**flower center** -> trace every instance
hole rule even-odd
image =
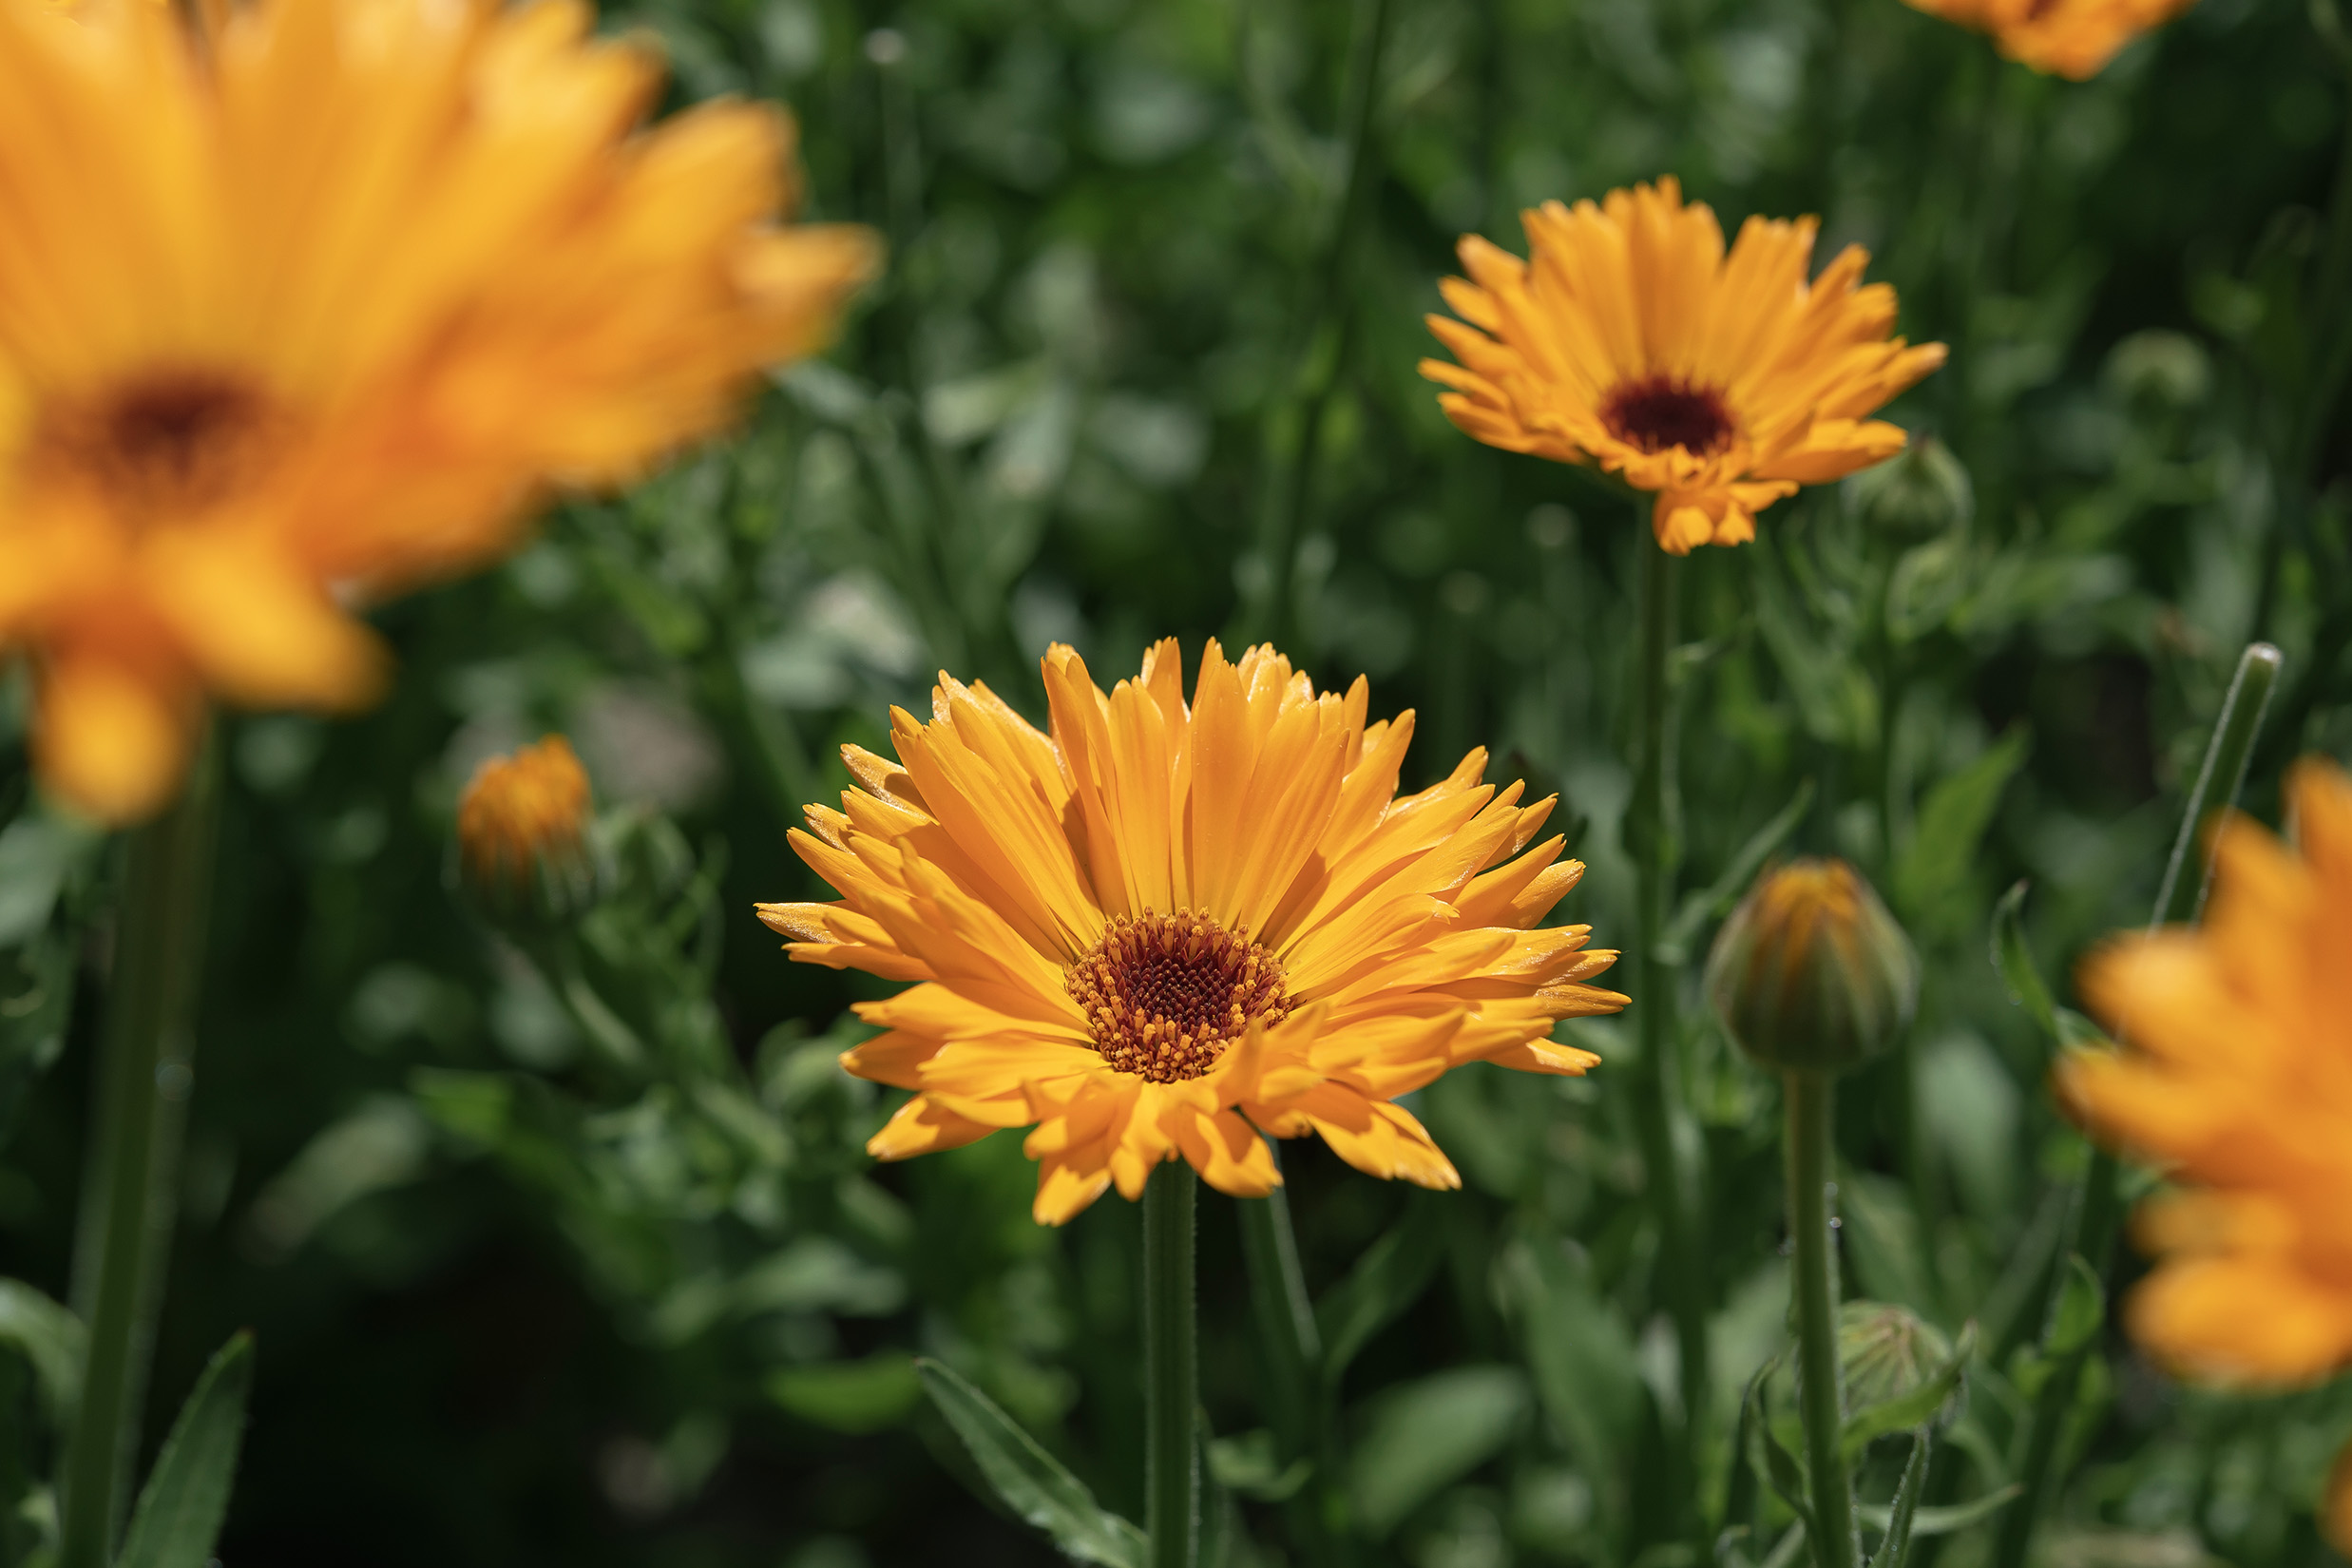
[[[115,504],[142,522],[203,508],[225,498],[249,477],[261,455],[272,422],[267,402],[251,385],[209,370],[165,370],[136,378],[97,401],[52,411],[42,443],[49,461],[104,491]]]
[[[1619,438],[1646,452],[1659,452],[1677,446],[1695,456],[1710,456],[1730,444],[1735,427],[1720,394],[1711,389],[1667,375],[1656,375],[1620,383],[1606,395],[1600,412],[1605,426]]]
[[[1242,1037],[1253,1019],[1274,1024],[1289,1015],[1290,1003],[1281,967],[1270,952],[1248,939],[1246,928],[1229,931],[1212,917],[1181,909],[1173,915],[1114,916],[1100,945],[1065,971],[1065,986],[1089,1021],[1096,1049],[1113,1068],[1159,1083],[1195,1080],[1212,1069],[1227,1045]]]

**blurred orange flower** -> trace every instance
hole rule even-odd
[[[1628,999],[1586,983],[1617,956],[1585,949],[1586,926],[1532,928],[1582,874],[1557,836],[1525,851],[1552,807],[1481,783],[1485,754],[1474,751],[1443,783],[1396,798],[1412,717],[1367,724],[1367,685],[1320,695],[1271,647],[1230,663],[1212,641],[1186,704],[1173,639],[1147,652],[1138,676],[1103,694],[1073,650],[1057,645],[1043,661],[1052,729],[1041,734],[984,686],[940,678],[930,724],[893,710],[895,761],[845,747],[857,788],[839,812],[813,805],[794,848],[844,899],[758,907],[796,959],[917,984],[858,1014],[889,1031],[844,1055],[851,1073],[918,1092],[868,1146],[891,1159],[965,1144],[999,1128],[1036,1125],[1024,1147],[1041,1166],[1035,1218],[1061,1224],[1114,1184],[1132,1200],[1162,1159],[1185,1158],[1220,1191],[1261,1196],[1281,1180],[1257,1130],[1290,1138],[1315,1132],[1359,1170],[1439,1188],[1460,1185],[1455,1169],[1396,1098],[1476,1059],[1547,1073],[1581,1074],[1598,1058],[1549,1041],[1557,1020],[1618,1010]]]
[[[2168,23],[2194,4],[2194,0],[1905,0],[1917,10],[1991,35],[2002,55],[2042,72],[2078,81],[2096,75],[2122,48],[2139,34]]]
[[[2352,1365],[2352,781],[2332,765],[2306,760],[2288,781],[2297,845],[2291,849],[2241,818],[2220,829],[2216,884],[2204,927],[2121,938],[2085,962],[2080,985],[2095,1010],[2129,1045],[2121,1051],[2071,1055],[2056,1073],[2061,1102],[2094,1134],[2166,1169],[2177,1189],[2142,1208],[2135,1236],[2163,1261],[2129,1302],[2128,1328],[2140,1344],[2185,1375],[2224,1384],[2285,1386],[2312,1382]],[[2352,1549],[2352,1458],[2337,1465],[2330,1515],[2338,1546]]]
[[[618,483],[725,418],[750,372],[813,348],[876,253],[863,230],[774,225],[792,201],[789,123],[765,107],[710,105],[641,132],[661,71],[642,46],[590,40],[591,11],[575,0],[502,7],[488,0],[270,0],[207,9],[201,37],[167,5],[97,2],[68,12],[0,4],[0,196],[11,237],[0,250],[0,646],[30,650],[38,681],[37,758],[48,786],[95,817],[119,822],[153,812],[174,790],[208,693],[240,703],[335,708],[366,702],[381,685],[385,657],[348,604],[481,564],[509,549],[545,487]]]
[[[1424,359],[1421,373],[1450,388],[1439,401],[1455,425],[1485,444],[1570,463],[1592,463],[1657,496],[1653,522],[1658,545],[1673,553],[1752,539],[1755,512],[1807,485],[1839,478],[1902,450],[1905,432],[1866,416],[1943,363],[1945,348],[1890,337],[1897,299],[1887,284],[1860,285],[1867,253],[1849,245],[1809,284],[1806,278],[1818,221],[1748,220],[1728,255],[1714,213],[1703,203],[1685,204],[1673,177],[1568,207],[1555,201],[1521,215],[1531,252],[1525,262],[1474,235],[1463,238],[1458,252],[1468,277],[1440,284],[1459,321],[1432,315],[1427,323],[1460,363]]]
[[[460,799],[457,825],[460,851],[468,876],[488,890],[509,893],[526,888],[543,864],[555,870],[581,861],[591,797],[589,779],[564,736],[549,735],[510,754],[487,758],[476,770]]]

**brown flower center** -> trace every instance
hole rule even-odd
[[[1274,1024],[1289,1015],[1290,1003],[1281,967],[1270,952],[1248,939],[1246,928],[1230,931],[1212,917],[1181,909],[1172,915],[1114,916],[1100,943],[1065,972],[1065,986],[1087,1018],[1097,1050],[1113,1068],[1159,1083],[1195,1080],[1210,1070],[1229,1044],[1241,1038],[1253,1019]]]
[[[1677,446],[1695,456],[1710,456],[1730,444],[1735,424],[1718,391],[1668,375],[1655,375],[1620,383],[1604,398],[1600,412],[1604,425],[1615,435],[1645,452],[1659,452]]]
[[[52,410],[43,428],[40,454],[56,471],[101,489],[113,504],[142,522],[203,508],[226,498],[249,478],[265,454],[274,421],[268,401],[247,382],[210,370],[163,370],[136,378],[93,401]]]

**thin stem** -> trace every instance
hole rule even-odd
[[[1792,1070],[1784,1075],[1784,1150],[1788,1219],[1793,1244],[1793,1291],[1800,1335],[1800,1395],[1814,1524],[1814,1556],[1819,1568],[1856,1568],[1860,1554],[1850,1482],[1842,1448],[1844,1411],[1837,1327],[1839,1291],[1830,1228],[1830,1133],[1834,1090],[1831,1077],[1819,1071]]]
[[[81,1401],[63,1456],[59,1568],[103,1568],[110,1559],[124,1509],[176,1209],[179,1138],[192,1084],[192,1023],[200,976],[218,814],[217,763],[207,743],[182,797],[160,817],[129,835],[118,921],[119,936],[97,1084],[95,1123],[77,1240],[74,1304],[90,1329]]]
[[[1315,1465],[1310,1481],[1285,1511],[1310,1550],[1309,1561],[1332,1565],[1343,1561],[1344,1503],[1330,1482],[1339,1470],[1333,1431],[1321,1380],[1322,1350],[1318,1327],[1301,1268],[1285,1191],[1278,1187],[1265,1198],[1235,1200],[1256,1329],[1267,1365],[1266,1409],[1286,1463],[1305,1457]]]
[[[1676,853],[1669,807],[1667,754],[1673,704],[1666,661],[1673,635],[1673,558],[1654,544],[1645,517],[1635,547],[1642,561],[1638,662],[1636,681],[1637,776],[1628,819],[1628,847],[1635,863],[1637,913],[1634,970],[1635,1011],[1639,1036],[1634,1096],[1649,1199],[1657,1217],[1666,1296],[1676,1332],[1686,1459],[1695,1453],[1708,1408],[1709,1376],[1705,1313],[1695,1243],[1674,1137],[1677,966],[1661,954],[1661,938]]]
[[[2245,650],[2227,694],[2162,880],[2150,928],[2194,922],[2201,910],[2211,873],[2209,817],[2233,804],[2245,781],[2249,756],[2283,663],[2283,655],[2268,642],[2254,642]],[[2004,1514],[1994,1550],[1993,1568],[2024,1568],[2042,1509],[2057,1484],[2058,1446],[2073,1405],[2081,1367],[2094,1348],[2088,1344],[2069,1354],[2045,1382],[2031,1411],[2021,1480],[2026,1491]],[[2120,1163],[2107,1150],[2094,1147],[2075,1203],[2072,1234],[2056,1254],[2045,1308],[2044,1323],[2055,1320],[2068,1276],[2067,1256],[2078,1253],[2096,1274],[2105,1277],[2121,1221]]]
[[[1198,1535],[1198,1485],[1195,1414],[1197,1397],[1195,1257],[1195,1176],[1190,1165],[1177,1159],[1160,1165],[1149,1180],[1143,1199],[1144,1252],[1144,1324],[1147,1408],[1146,1516],[1150,1568],[1195,1568]]]

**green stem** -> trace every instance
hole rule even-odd
[[[89,1330],[81,1401],[62,1461],[59,1568],[105,1568],[124,1509],[176,1209],[179,1140],[193,1080],[189,1064],[218,816],[218,778],[213,748],[206,743],[182,796],[159,818],[129,835],[118,918],[118,938],[96,1094],[96,1117],[79,1226],[73,1297]]]
[[[1189,1164],[1177,1159],[1160,1165],[1149,1180],[1143,1199],[1144,1254],[1144,1324],[1147,1408],[1146,1516],[1150,1568],[1195,1568],[1198,1535],[1198,1484],[1195,1413],[1197,1396],[1195,1256],[1195,1176]]]
[[[1635,863],[1637,914],[1633,973],[1639,1044],[1634,1087],[1636,1122],[1645,1171],[1645,1190],[1658,1221],[1664,1291],[1676,1331],[1686,1462],[1696,1454],[1708,1409],[1709,1377],[1705,1310],[1692,1225],[1673,1134],[1678,966],[1665,958],[1660,946],[1676,851],[1669,809],[1667,747],[1673,717],[1666,660],[1674,636],[1673,559],[1650,539],[1646,516],[1635,547],[1641,559],[1640,622],[1635,702],[1638,741],[1636,783],[1629,815],[1628,846]]]
[[[1338,1470],[1332,1429],[1321,1385],[1321,1337],[1299,1261],[1286,1193],[1278,1187],[1264,1199],[1239,1199],[1235,1202],[1256,1329],[1267,1362],[1266,1409],[1286,1463],[1305,1458],[1314,1464],[1313,1475],[1285,1511],[1309,1549],[1310,1563],[1334,1564],[1343,1561],[1344,1503],[1329,1482]]]
[[[1792,1287],[1800,1335],[1801,1403],[1814,1524],[1814,1557],[1819,1568],[1857,1568],[1859,1550],[1850,1481],[1841,1444],[1845,1418],[1838,1343],[1838,1285],[1830,1228],[1830,1134],[1834,1089],[1829,1074],[1793,1069],[1784,1075],[1786,1186],[1794,1255]]]
[[[2209,818],[2233,804],[2244,783],[2249,758],[2284,660],[2277,647],[2257,641],[2245,650],[2227,694],[2162,880],[2150,928],[2194,922],[2201,910],[2211,873]],[[2040,1514],[2060,1480],[2055,1473],[2081,1367],[2094,1347],[2087,1345],[2070,1353],[2044,1383],[2030,1414],[2020,1477],[2026,1491],[2003,1515],[1993,1556],[1994,1568],[2024,1568]],[[2094,1148],[2075,1204],[2071,1245],[2060,1245],[2052,1272],[2043,1321],[2054,1322],[2068,1275],[2067,1256],[2077,1253],[2103,1279],[2121,1222],[2120,1163],[2105,1148]]]

